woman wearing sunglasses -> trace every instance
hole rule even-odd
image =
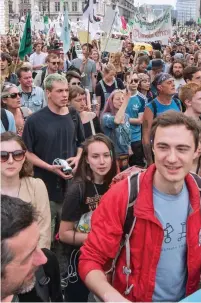
[[[90,111],[86,111],[86,93],[84,89],[78,86],[75,86],[70,88],[69,93],[69,99],[70,106],[74,107],[79,114],[83,125],[85,134],[85,138],[87,138],[98,133],[102,133],[99,120],[95,113]]]
[[[32,114],[31,110],[26,107],[21,107],[21,94],[17,86],[13,84],[9,83],[5,84],[2,91],[1,100],[1,104],[2,108],[4,108],[8,110],[13,114],[15,121],[17,134],[22,137],[22,134],[26,118],[31,114]]]
[[[13,197],[17,197],[27,202],[31,202],[36,208],[38,213],[38,223],[40,231],[40,235],[39,244],[40,248],[50,248],[51,236],[51,223],[49,200],[47,190],[42,180],[38,179],[32,178],[33,173],[33,169],[31,165],[26,158],[26,147],[24,143],[21,138],[17,135],[11,132],[4,132],[1,136],[1,194],[8,195]]]
[[[106,104],[102,114],[101,122],[103,129],[104,133],[113,141],[120,171],[122,171],[128,168],[129,153],[129,149],[131,142],[131,136],[130,129],[129,116],[125,113],[130,97],[130,93],[125,95],[124,91],[120,90],[115,90],[110,96]]]

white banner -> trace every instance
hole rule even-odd
[[[172,35],[171,13],[171,8],[168,8],[160,17],[151,22],[148,22],[141,18],[140,13],[135,15],[134,20],[132,35],[133,42],[145,42],[162,41],[163,44],[168,44],[168,40]]]
[[[109,39],[105,37],[103,38],[101,38],[101,51],[104,52],[102,51],[111,52],[121,52],[122,48],[123,42],[122,40],[118,39],[111,38]]]

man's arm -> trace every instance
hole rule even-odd
[[[73,177],[70,175],[65,175],[61,170],[62,166],[58,165],[53,165],[49,164],[46,162],[42,160],[37,156],[34,153],[27,151],[26,154],[28,161],[29,161],[35,166],[42,168],[58,175],[62,178],[65,179],[70,179]]]
[[[138,118],[129,118],[129,121],[131,125],[141,125],[143,122],[143,113],[142,113],[138,115]]]
[[[147,160],[147,164],[148,166],[152,164],[153,162],[152,151],[150,133],[153,120],[153,114],[150,108],[146,107],[145,110],[143,117],[142,132],[142,140],[143,148],[146,160]]]

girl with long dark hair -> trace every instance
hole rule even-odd
[[[64,201],[61,218],[61,222],[59,232],[59,237],[61,241],[69,245],[73,249],[69,249],[68,263],[66,282],[68,282],[68,286],[66,289],[66,299],[70,302],[87,302],[89,291],[80,279],[77,270],[79,249],[86,239],[91,226],[91,216],[93,212],[98,206],[101,198],[108,189],[113,177],[116,175],[117,171],[114,147],[112,141],[103,134],[98,134],[86,140],[83,146],[83,150],[74,179],[68,191]]]

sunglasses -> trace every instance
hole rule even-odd
[[[194,60],[194,58],[190,58],[190,60]]]
[[[74,82],[70,84],[73,85],[79,85],[80,87],[81,83],[82,82]]]
[[[12,93],[5,96],[1,96],[4,98],[10,98],[14,99],[18,97],[16,96],[22,97],[22,92],[17,92],[19,93]]]
[[[131,79],[130,83],[132,84],[133,83],[138,83],[139,81],[139,79]]]
[[[59,65],[61,63],[59,62],[49,62],[54,65]]]
[[[1,151],[1,163],[4,162],[8,161],[10,154],[11,154],[13,159],[16,161],[20,161],[24,159],[26,151],[24,150],[15,150],[17,151],[9,152],[5,151]]]

